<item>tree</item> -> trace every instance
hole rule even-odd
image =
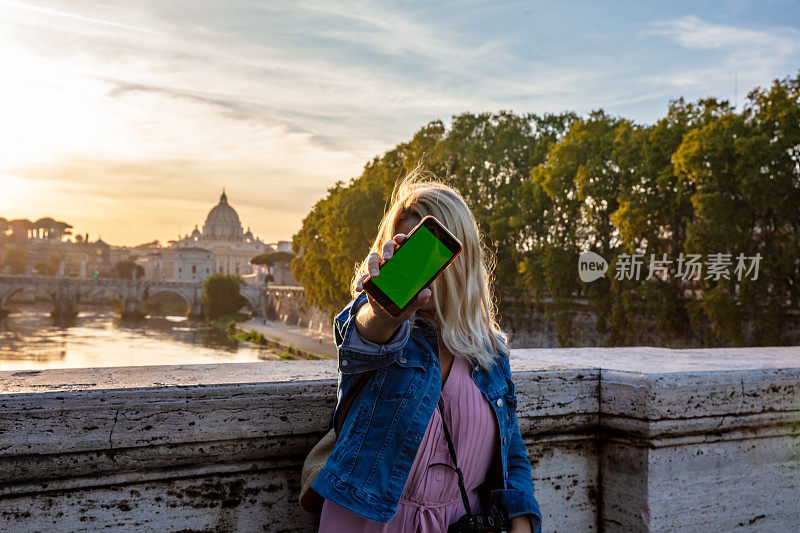
[[[476,115],[467,113],[454,117],[452,127],[448,131],[441,121],[433,121],[418,131],[410,141],[399,145],[368,163],[360,176],[347,183],[339,182],[311,210],[293,241],[295,256],[292,265],[293,275],[305,288],[310,301],[331,312],[339,309],[350,299],[349,286],[356,263],[363,259],[376,234],[378,225],[396,182],[421,161],[437,176],[460,191],[473,211],[481,229],[488,237],[487,247],[497,258],[499,292],[515,286],[519,243],[528,233],[529,220],[520,205],[525,196],[522,192],[531,168],[545,156],[546,147],[558,137],[575,118],[573,114],[537,116],[502,113]]]
[[[743,114],[730,112],[687,134],[675,154],[676,167],[694,189],[691,199],[696,218],[687,228],[686,251],[704,254],[728,253],[750,257],[761,256],[758,278],[751,276],[714,279],[705,277],[695,284],[701,296],[693,308],[693,319],[701,326],[707,319],[717,340],[737,345],[781,343],[783,316],[789,306],[797,307],[800,276],[800,238],[797,233],[800,222],[800,76],[774,82],[770,89],[758,89],[750,92]],[[753,332],[747,337],[748,324]]]
[[[122,279],[130,279],[128,280],[141,279],[145,273],[143,266],[131,260],[117,262],[114,266],[114,277]]]
[[[54,276],[58,274],[61,265],[62,259],[58,254],[51,254],[45,262],[37,262],[34,267],[39,275],[46,276]]]
[[[63,237],[71,235],[71,230],[73,226],[65,222],[59,221],[55,221],[52,226],[51,232],[49,238],[60,240],[64,239]],[[88,242],[88,232],[86,239]]]
[[[236,314],[246,301],[240,293],[240,287],[244,282],[240,277],[234,274],[228,274],[216,273],[207,277],[203,283],[203,293],[202,295],[205,315],[207,319],[212,320],[219,318]]]
[[[48,217],[44,217],[37,220],[34,223],[35,238],[40,239],[48,239],[52,235],[55,222],[55,220]]]
[[[686,103],[682,98],[671,102],[667,115],[652,126],[630,126],[619,132],[614,157],[628,174],[627,184],[620,190],[619,207],[612,217],[612,221],[619,230],[625,253],[642,253],[644,257],[677,258],[684,249],[688,225],[695,219],[691,199],[694,189],[693,184],[676,169],[673,156],[688,132],[706,125],[732,110],[727,102],[707,99],[694,103]],[[631,327],[633,314],[644,315],[657,323],[658,329],[666,340],[691,336],[686,283],[676,276],[670,276],[664,280],[655,277],[644,284],[630,285],[626,290],[636,294],[633,298],[621,298],[627,302],[634,300],[640,303],[636,309],[629,306],[625,311],[626,319],[616,322],[615,338],[625,343],[625,332],[635,332],[637,328]],[[622,318],[622,309],[618,307],[617,318]]]
[[[0,243],[8,241],[10,238],[9,234],[12,229],[12,227],[8,220],[0,216]]]
[[[443,125],[437,121],[429,124],[417,133],[411,142],[399,145],[379,158],[375,158],[366,165],[361,176],[347,183],[339,182],[329,190],[326,197],[317,202],[305,219],[300,230],[293,238],[293,250],[295,257],[292,263],[293,276],[303,285],[311,302],[332,314],[349,301],[350,297],[349,287],[356,263],[365,257],[375,235],[387,201],[397,180],[414,167],[423,154],[431,152],[444,130]]]
[[[572,114],[538,116],[534,114],[518,115],[508,112],[484,113],[476,115],[467,113],[454,117],[452,126],[432,150],[431,161],[432,170],[461,192],[474,214],[481,230],[488,238],[489,251],[497,258],[495,272],[500,296],[516,288],[518,265],[525,247],[519,246],[530,234],[537,221],[528,216],[526,186],[533,167],[543,162],[549,146],[560,137],[577,117]]]
[[[12,232],[12,239],[16,242],[21,242],[29,238],[30,234],[34,227],[32,222],[27,219],[16,219],[9,221]]]
[[[267,266],[272,266],[277,262],[286,261],[286,262],[290,261],[295,256],[288,252],[276,251],[274,252],[267,252],[254,257],[250,261],[251,264]]]
[[[571,345],[575,303],[592,305],[608,344],[621,345],[642,342],[641,332],[660,336],[663,343],[743,344],[783,343],[785,316],[800,305],[800,74],[751,92],[740,114],[728,102],[709,98],[691,102],[673,100],[665,117],[650,126],[595,111],[579,119],[574,115],[517,115],[509,112],[455,115],[448,129],[440,120],[427,124],[410,139],[369,162],[359,177],[334,185],[307,215],[293,242],[293,273],[313,303],[333,313],[350,299],[349,285],[356,265],[366,254],[395,183],[424,156],[425,166],[462,193],[475,215],[489,251],[497,257],[496,278],[501,314],[507,305],[534,299],[548,303],[561,345]],[[711,254],[728,253],[761,258],[759,278],[685,279],[674,265],[682,254],[699,253],[707,262]],[[578,255],[591,249],[610,262],[607,277],[585,284],[577,276]],[[623,254],[639,254],[644,260],[639,279],[617,279],[616,269]],[[671,263],[671,270],[649,277],[649,258]]]
[[[570,345],[572,341],[572,311],[569,303],[584,292],[594,305],[600,331],[607,331],[606,319],[611,315],[610,285],[606,278],[587,286],[581,284],[577,275],[578,254],[582,251],[591,250],[609,260],[615,255],[619,245],[618,232],[610,218],[618,207],[618,196],[626,175],[613,156],[619,132],[630,128],[630,123],[610,117],[601,111],[595,111],[585,118],[571,124],[569,131],[557,142],[551,145],[544,162],[530,173],[533,212],[541,221],[521,269],[530,290],[538,298],[549,296],[552,300],[558,339],[562,345]]]
[[[24,274],[26,269],[27,249],[25,247],[17,245],[11,245],[6,249],[5,263],[11,270],[12,274]]]

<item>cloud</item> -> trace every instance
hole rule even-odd
[[[665,36],[672,39],[685,48],[704,50],[717,50],[730,51],[737,54],[748,49],[760,54],[776,55],[782,58],[790,57],[796,53],[800,47],[800,31],[792,27],[774,28],[764,31],[745,28],[708,23],[695,16],[687,16],[682,18],[654,24],[652,29],[645,34]]]
[[[357,175],[366,161],[408,138],[426,122],[466,111],[581,112],[600,107],[628,116],[654,118],[669,98],[705,92],[725,96],[737,71],[742,89],[762,84],[798,65],[798,30],[791,28],[755,28],[712,24],[692,15],[652,24],[639,34],[630,26],[598,29],[598,17],[625,19],[610,8],[537,6],[529,18],[522,3],[430,2],[377,3],[309,0],[260,3],[238,0],[188,3],[56,0],[34,4],[0,0],[0,63],[8,74],[0,86],[0,103],[6,103],[0,130],[0,179],[14,187],[15,194],[0,198],[0,211],[28,217],[51,215],[93,228],[102,224],[106,240],[124,242],[174,238],[177,227],[200,223],[224,184],[245,222],[267,238],[289,238],[311,206],[336,181]]]
[[[709,94],[720,90],[723,96],[731,93],[734,75],[737,75],[742,88],[748,89],[791,71],[797,65],[800,58],[800,30],[792,27],[774,27],[757,29],[710,23],[693,15],[654,24],[649,29],[642,32],[643,36],[667,38],[683,48],[701,53],[713,53],[712,59],[703,55],[702,66],[689,68],[652,77],[652,81],[663,82],[682,89],[704,87]]]
[[[507,42],[500,37],[475,43],[446,25],[434,22],[425,12],[412,4],[406,4],[403,9],[387,9],[385,5],[376,2],[352,1],[345,2],[305,0],[292,5],[292,9],[301,9],[309,13],[323,15],[328,22],[315,33],[330,39],[355,45],[362,50],[366,47],[380,53],[413,61],[420,66],[432,66],[431,70],[454,73],[460,77],[471,75],[464,67],[499,67],[512,58],[506,49]],[[465,9],[463,4],[457,4],[453,8]]]
[[[172,98],[178,98],[190,100],[219,108],[224,111],[230,112],[238,118],[247,119],[249,116],[247,107],[240,102],[233,100],[228,100],[204,95],[198,92],[138,83],[133,83],[117,79],[98,77],[97,79],[107,82],[115,86],[107,92],[107,96],[114,98],[124,97],[130,94],[141,93],[151,93],[158,94]]]
[[[139,32],[151,34],[157,33],[150,28],[128,24],[116,21],[82,15],[57,9],[53,9],[40,6],[32,5],[21,2],[10,0],[0,0],[0,5],[4,5],[8,7],[30,11],[42,15],[47,15],[95,25],[106,26],[117,29],[132,30]]]

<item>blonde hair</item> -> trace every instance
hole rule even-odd
[[[491,276],[494,265],[493,254],[483,246],[477,222],[460,193],[453,188],[437,180],[431,172],[422,170],[420,164],[404,178],[395,184],[390,203],[381,222],[370,252],[381,254],[383,244],[396,234],[395,229],[401,222],[413,217],[420,219],[428,215],[434,216],[462,242],[463,250],[450,266],[431,283],[433,309],[417,312],[436,325],[442,340],[449,350],[465,355],[472,363],[488,369],[494,361],[494,353],[503,352],[509,338],[498,325],[496,318],[497,312],[492,296]],[[356,269],[350,289],[354,298],[357,294],[356,282],[369,271],[366,258]]]

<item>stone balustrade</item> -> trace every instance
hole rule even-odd
[[[0,372],[0,531],[315,531],[315,519],[296,505],[300,471],[305,454],[325,431],[335,402],[336,382],[335,360]],[[790,531],[800,529],[800,347],[697,350],[623,348],[515,350],[512,359],[521,431],[527,442],[546,531]]]

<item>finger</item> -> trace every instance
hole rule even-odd
[[[392,256],[395,249],[396,245],[393,241],[387,241],[383,246],[382,260],[386,261],[389,260]]]
[[[416,303],[418,308],[422,307],[429,302],[432,296],[432,292],[430,288],[425,288],[418,294]]]
[[[432,296],[432,291],[428,288],[424,288],[418,295],[415,301],[409,308],[406,313],[406,318],[407,318],[414,314],[418,310],[427,304],[430,300]]]
[[[432,293],[430,296],[424,297],[420,303],[420,308],[419,306],[418,310],[428,310],[432,308],[434,304]]]
[[[380,256],[374,252],[369,255],[368,260],[368,269],[370,276],[375,277],[379,276],[379,267],[381,263]]]
[[[393,241],[398,245],[402,243],[405,239],[406,241],[407,235],[405,234],[402,233],[398,234],[393,237]]]
[[[359,292],[363,291],[363,284],[366,279],[368,276],[368,274],[364,274],[357,280],[356,285],[356,291]]]

